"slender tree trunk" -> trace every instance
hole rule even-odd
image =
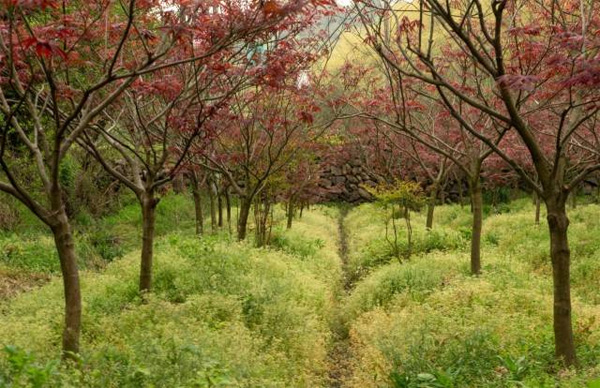
[[[570,196],[571,202],[571,207],[572,209],[576,209],[578,204],[577,201],[577,197],[578,191],[576,186],[571,192]]]
[[[200,182],[195,172],[190,173],[190,181],[192,188],[192,194],[194,202],[195,218],[196,234],[201,236],[204,232],[204,217],[203,212],[201,191],[200,186]]]
[[[62,275],[65,300],[65,324],[63,332],[62,343],[63,359],[75,358],[72,356],[79,353],[79,345],[81,326],[82,303],[77,259],[76,255],[74,242],[69,221],[63,206],[58,215],[56,225],[52,227],[53,234],[60,261]]]
[[[237,231],[238,233],[238,240],[241,241],[246,239],[247,233],[247,226],[251,208],[252,200],[245,197],[241,197],[240,200],[239,214]]]
[[[433,225],[434,216],[434,212],[438,195],[438,187],[437,183],[434,183],[431,187],[430,197],[427,206],[427,210],[426,227],[428,230],[432,229]]]
[[[219,189],[217,192],[217,199],[218,219],[218,227],[221,228],[223,227],[223,194]]]
[[[300,207],[299,218],[302,218],[303,214],[303,212],[305,205],[304,207],[304,202],[301,202]]]
[[[204,231],[204,221],[203,216],[202,199],[201,194],[199,188],[194,188],[193,191],[194,206],[195,210],[196,224],[196,235],[202,235]]]
[[[226,218],[228,226],[229,233],[231,234],[231,223],[232,219],[231,206],[231,197],[230,192],[228,187],[227,187],[224,192],[226,205]]]
[[[287,229],[291,229],[292,228],[294,212],[294,204],[293,199],[290,199],[287,206]]]
[[[184,179],[183,175],[179,174],[173,179],[172,186],[173,186],[173,190],[176,194],[180,194],[184,192],[185,190],[185,186]]]
[[[216,232],[217,224],[217,214],[215,200],[215,192],[213,183],[211,182],[209,185],[209,194],[210,204],[211,226],[211,232],[214,233]]]
[[[256,232],[256,246],[261,247],[265,246],[267,242],[268,226],[268,222],[270,214],[270,202],[268,197],[265,193],[264,198],[258,198],[255,202],[255,210]]]
[[[139,289],[142,293],[150,291],[152,287],[153,255],[153,247],[155,231],[156,209],[159,200],[155,198],[153,193],[145,193],[141,198],[143,229],[141,261],[140,280]]]
[[[481,272],[481,242],[483,213],[483,201],[481,184],[479,175],[477,174],[474,178],[470,180],[470,184],[472,213],[473,218],[472,221],[471,255],[471,273],[478,276]]]
[[[565,199],[559,198],[551,198],[546,200],[547,209],[548,213],[547,217],[550,233],[552,266],[553,270],[554,296],[554,320],[555,350],[557,358],[561,359],[567,366],[572,366],[577,364],[576,354],[572,326],[572,311],[570,291],[570,252],[568,240],[568,231],[569,221],[566,211]]]

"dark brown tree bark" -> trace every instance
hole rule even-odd
[[[255,214],[255,220],[256,226],[255,230],[256,234],[256,247],[262,247],[268,244],[268,240],[269,229],[268,224],[269,218],[271,214],[271,203],[269,197],[264,193],[256,199],[254,206]]]
[[[226,218],[230,234],[231,232],[231,222],[232,218],[231,207],[232,206],[231,201],[231,195],[229,189],[229,187],[226,187],[224,192],[226,205]]]
[[[439,187],[437,183],[434,183],[431,187],[429,201],[428,199],[427,210],[426,227],[429,231],[433,227],[434,213],[438,195]]]
[[[470,181],[470,188],[472,211],[472,226],[471,249],[471,273],[478,276],[481,272],[481,242],[483,213],[483,199],[480,179],[477,173]]]
[[[218,221],[218,228],[222,228],[224,223],[223,222],[224,218],[223,217],[223,193],[219,190],[217,190],[217,201]]]
[[[202,199],[201,195],[200,190],[194,188],[193,194],[195,213],[196,223],[195,221],[196,227],[196,235],[202,235],[204,231],[204,221],[203,216]]]
[[[238,240],[241,241],[246,239],[247,233],[247,226],[251,208],[252,202],[244,197],[240,197],[240,206],[237,231],[238,233]]]
[[[293,224],[293,220],[295,208],[294,203],[292,199],[291,198],[287,205],[287,229],[291,229]]]
[[[568,240],[568,232],[569,220],[567,216],[564,196],[558,194],[558,198],[548,198],[546,202],[548,213],[547,217],[550,233],[552,266],[553,272],[554,296],[554,318],[555,350],[557,358],[561,359],[566,365],[576,365],[577,363],[572,325],[572,309],[570,291],[570,252]]]
[[[192,189],[192,193],[194,204],[195,216],[195,220],[196,234],[201,236],[204,232],[204,218],[202,202],[201,188],[201,184],[195,172],[190,173],[190,181]]]
[[[143,293],[151,291],[152,286],[153,249],[156,215],[155,212],[159,199],[154,198],[154,192],[145,193],[141,196],[142,216],[143,228],[140,279],[139,290]]]
[[[77,260],[73,238],[69,221],[63,206],[56,217],[57,221],[52,227],[52,230],[60,261],[65,299],[65,324],[63,332],[62,345],[63,359],[72,359],[75,355],[79,353],[79,345],[81,326],[81,318],[82,310],[81,293]]]
[[[217,227],[217,213],[215,199],[215,191],[214,186],[212,182],[210,182],[209,185],[209,191],[208,189],[209,195],[210,205],[211,227],[211,232],[215,234]]]

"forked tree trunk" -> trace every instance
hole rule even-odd
[[[251,208],[252,202],[250,199],[241,196],[240,201],[239,215],[238,222],[238,226],[237,230],[238,234],[238,240],[241,241],[246,239],[247,233],[247,226]]]
[[[429,200],[427,206],[427,210],[426,227],[429,231],[433,227],[434,213],[439,190],[437,184],[432,184],[431,189]]]
[[[483,213],[483,201],[481,184],[479,176],[478,174],[472,179],[470,181],[470,188],[472,212],[472,226],[471,249],[471,273],[478,276],[481,272],[481,242]]]
[[[550,234],[552,267],[553,271],[554,297],[554,319],[555,351],[557,358],[561,359],[567,366],[572,366],[577,364],[576,354],[572,326],[572,311],[570,291],[570,252],[568,240],[568,231],[569,221],[566,211],[566,198],[551,198],[546,200],[546,204],[548,213],[547,217]]]
[[[141,196],[142,216],[143,226],[142,247],[141,260],[140,279],[139,290],[143,293],[151,291],[152,285],[153,259],[153,247],[155,231],[156,209],[159,199],[154,198],[154,193],[146,193]]]
[[[254,204],[256,228],[255,227],[256,237],[256,247],[262,247],[266,245],[268,241],[267,237],[268,233],[268,222],[270,214],[271,214],[270,209],[271,204],[267,195],[264,195],[264,198],[258,197]]]
[[[63,206],[57,217],[57,222],[52,228],[52,230],[60,262],[62,275],[65,300],[65,324],[63,332],[62,343],[63,359],[68,359],[79,353],[79,345],[81,326],[81,316],[82,312],[81,293],[79,278],[78,266],[74,242],[69,221]]]

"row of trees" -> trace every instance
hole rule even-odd
[[[65,322],[63,336],[63,356],[69,357],[79,352],[82,308],[78,266],[67,195],[62,179],[65,165],[78,147],[90,153],[109,174],[134,193],[140,204],[143,218],[140,288],[141,293],[151,290],[155,212],[162,188],[185,170],[193,176],[196,188],[204,178],[196,176],[196,165],[219,173],[242,199],[242,211],[248,212],[248,204],[265,189],[270,177],[295,156],[291,150],[318,128],[309,112],[317,108],[310,106],[308,88],[297,84],[298,74],[309,69],[327,40],[308,33],[325,16],[330,15],[334,3],[328,0],[276,1],[209,0],[203,1],[61,1],[49,0],[31,1],[9,0],[3,2],[0,14],[0,190],[20,201],[52,231],[60,260],[65,298]],[[239,236],[245,238],[247,214],[240,217]],[[239,180],[240,172],[245,177],[242,185]],[[22,169],[29,163],[33,168]]]
[[[500,182],[520,180],[546,204],[554,287],[554,324],[556,355],[567,365],[574,365],[577,361],[573,336],[570,285],[570,254],[568,236],[567,198],[590,176],[600,170],[600,129],[598,125],[600,70],[599,48],[600,12],[594,1],[583,0],[497,1],[462,0],[449,2],[433,0],[423,0],[407,3],[385,0],[354,1],[353,12],[359,22],[355,29],[370,50],[364,52],[372,57],[371,64],[365,67],[347,66],[348,84],[355,92],[348,101],[347,115],[369,129],[362,132],[383,134],[384,147],[394,148],[382,156],[376,152],[381,146],[373,135],[367,144],[379,158],[379,164],[389,167],[386,156],[395,153],[404,161],[404,166],[413,164],[421,169],[420,177],[429,185],[431,216],[440,185],[451,174],[458,173],[458,179],[467,181],[473,210],[473,231],[470,268],[476,276],[481,270],[480,244],[482,223],[482,177]]]
[[[134,193],[140,205],[143,222],[139,291],[143,294],[151,290],[156,210],[165,187],[176,179],[189,183],[196,208],[196,231],[201,234],[204,228],[202,193],[209,193],[213,226],[223,225],[223,207],[231,223],[232,195],[240,201],[236,229],[239,240],[246,238],[253,205],[257,245],[268,244],[270,219],[275,202],[285,202],[290,228],[295,213],[320,194],[319,165],[343,156],[340,139],[351,137],[366,166],[393,182],[399,178],[420,182],[428,192],[427,228],[433,228],[434,209],[447,181],[466,182],[473,212],[471,266],[474,276],[481,273],[481,243],[484,183],[524,182],[547,206],[554,286],[554,322],[557,354],[568,366],[576,363],[571,317],[567,198],[590,175],[600,170],[600,140],[597,122],[600,105],[598,48],[599,13],[591,0],[496,1],[489,5],[476,0],[399,2],[388,0],[359,0],[346,14],[358,23],[349,24],[361,38],[361,50],[368,61],[346,65],[334,75],[323,69],[340,26],[319,32],[316,27],[339,10],[333,1],[211,0],[192,2],[180,0],[94,1],[7,0],[0,16],[0,190],[20,201],[52,230],[61,264],[65,294],[64,356],[78,353],[81,321],[81,296],[68,193],[62,179],[67,162],[79,149],[89,154],[120,185]]]

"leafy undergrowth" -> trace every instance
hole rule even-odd
[[[31,292],[22,294],[2,305],[0,344],[7,347],[0,360],[0,383],[16,386],[155,387],[195,386],[202,387],[291,387],[326,386],[327,355],[330,338],[329,328],[331,305],[339,287],[341,267],[336,253],[335,226],[329,217],[319,210],[306,213],[291,231],[276,231],[282,249],[255,249],[249,243],[232,242],[225,233],[198,239],[186,225],[178,231],[169,233],[164,225],[156,246],[154,292],[144,304],[137,293],[138,251],[133,251],[110,263],[102,272],[86,271],[82,274],[84,306],[81,361],[77,367],[60,365],[56,358],[59,354],[62,317],[62,292],[60,279],[55,279],[45,286]],[[118,228],[126,233],[137,219],[126,211],[116,216]]]
[[[49,232],[48,228],[17,203],[12,203],[21,221],[10,230],[0,230],[0,284],[0,296],[11,297],[17,294],[19,290],[29,290],[33,286],[43,284],[40,280],[49,279],[60,274],[60,265],[52,236]],[[84,213],[77,215],[73,221],[73,229],[80,269],[96,271],[102,270],[107,264],[139,248],[142,221],[139,206],[135,201],[128,199],[120,211],[96,221],[90,216]],[[159,238],[173,231],[192,233],[194,226],[194,220],[189,218],[189,214],[193,214],[193,203],[184,195],[169,195],[157,208],[158,225],[155,232]],[[4,292],[2,284],[12,284],[11,290]],[[35,282],[29,281],[36,278]]]
[[[74,367],[58,363],[62,322],[62,285],[56,272],[51,241],[42,229],[19,230],[19,239],[5,233],[0,238],[0,244],[18,246],[12,260],[1,259],[0,279],[22,283],[25,291],[0,303],[0,346],[7,346],[0,358],[0,386],[145,387],[323,387],[331,385],[331,356],[343,335],[344,367],[350,370],[335,374],[337,387],[527,387],[596,388],[600,383],[600,239],[600,205],[586,205],[570,211],[575,332],[581,369],[564,371],[553,361],[552,288],[547,226],[533,224],[534,206],[527,199],[488,209],[483,234],[483,273],[476,279],[469,275],[470,214],[468,207],[446,206],[437,208],[434,229],[426,232],[424,214],[413,215],[415,253],[410,261],[399,265],[386,241],[382,211],[368,204],[352,209],[344,219],[348,247],[344,275],[338,252],[338,208],[318,206],[294,222],[293,230],[274,228],[271,249],[253,249],[251,242],[235,243],[226,231],[199,239],[194,234],[192,201],[183,196],[169,196],[159,205],[154,292],[143,304],[137,290],[140,216],[136,204],[127,205],[118,213],[98,221],[78,220],[77,237],[82,249],[84,313],[81,361]],[[36,290],[33,274],[52,280]],[[353,286],[344,292],[344,280]]]
[[[581,367],[580,371],[563,370],[553,361],[552,288],[547,225],[536,226],[533,221],[534,211],[528,200],[519,200],[504,208],[502,214],[490,214],[484,224],[483,253],[483,276],[476,278],[469,276],[468,232],[470,213],[456,205],[436,209],[436,224],[431,232],[425,231],[423,214],[413,219],[419,254],[401,265],[389,256],[389,247],[381,237],[384,233],[384,220],[373,205],[363,205],[349,214],[347,228],[352,231],[350,256],[355,274],[359,279],[352,294],[346,299],[345,318],[349,327],[354,364],[345,385],[355,387],[595,387],[600,384],[600,293],[597,286],[600,282],[600,206],[590,205],[570,211],[571,225],[570,233],[573,255],[573,285],[576,340]]]

